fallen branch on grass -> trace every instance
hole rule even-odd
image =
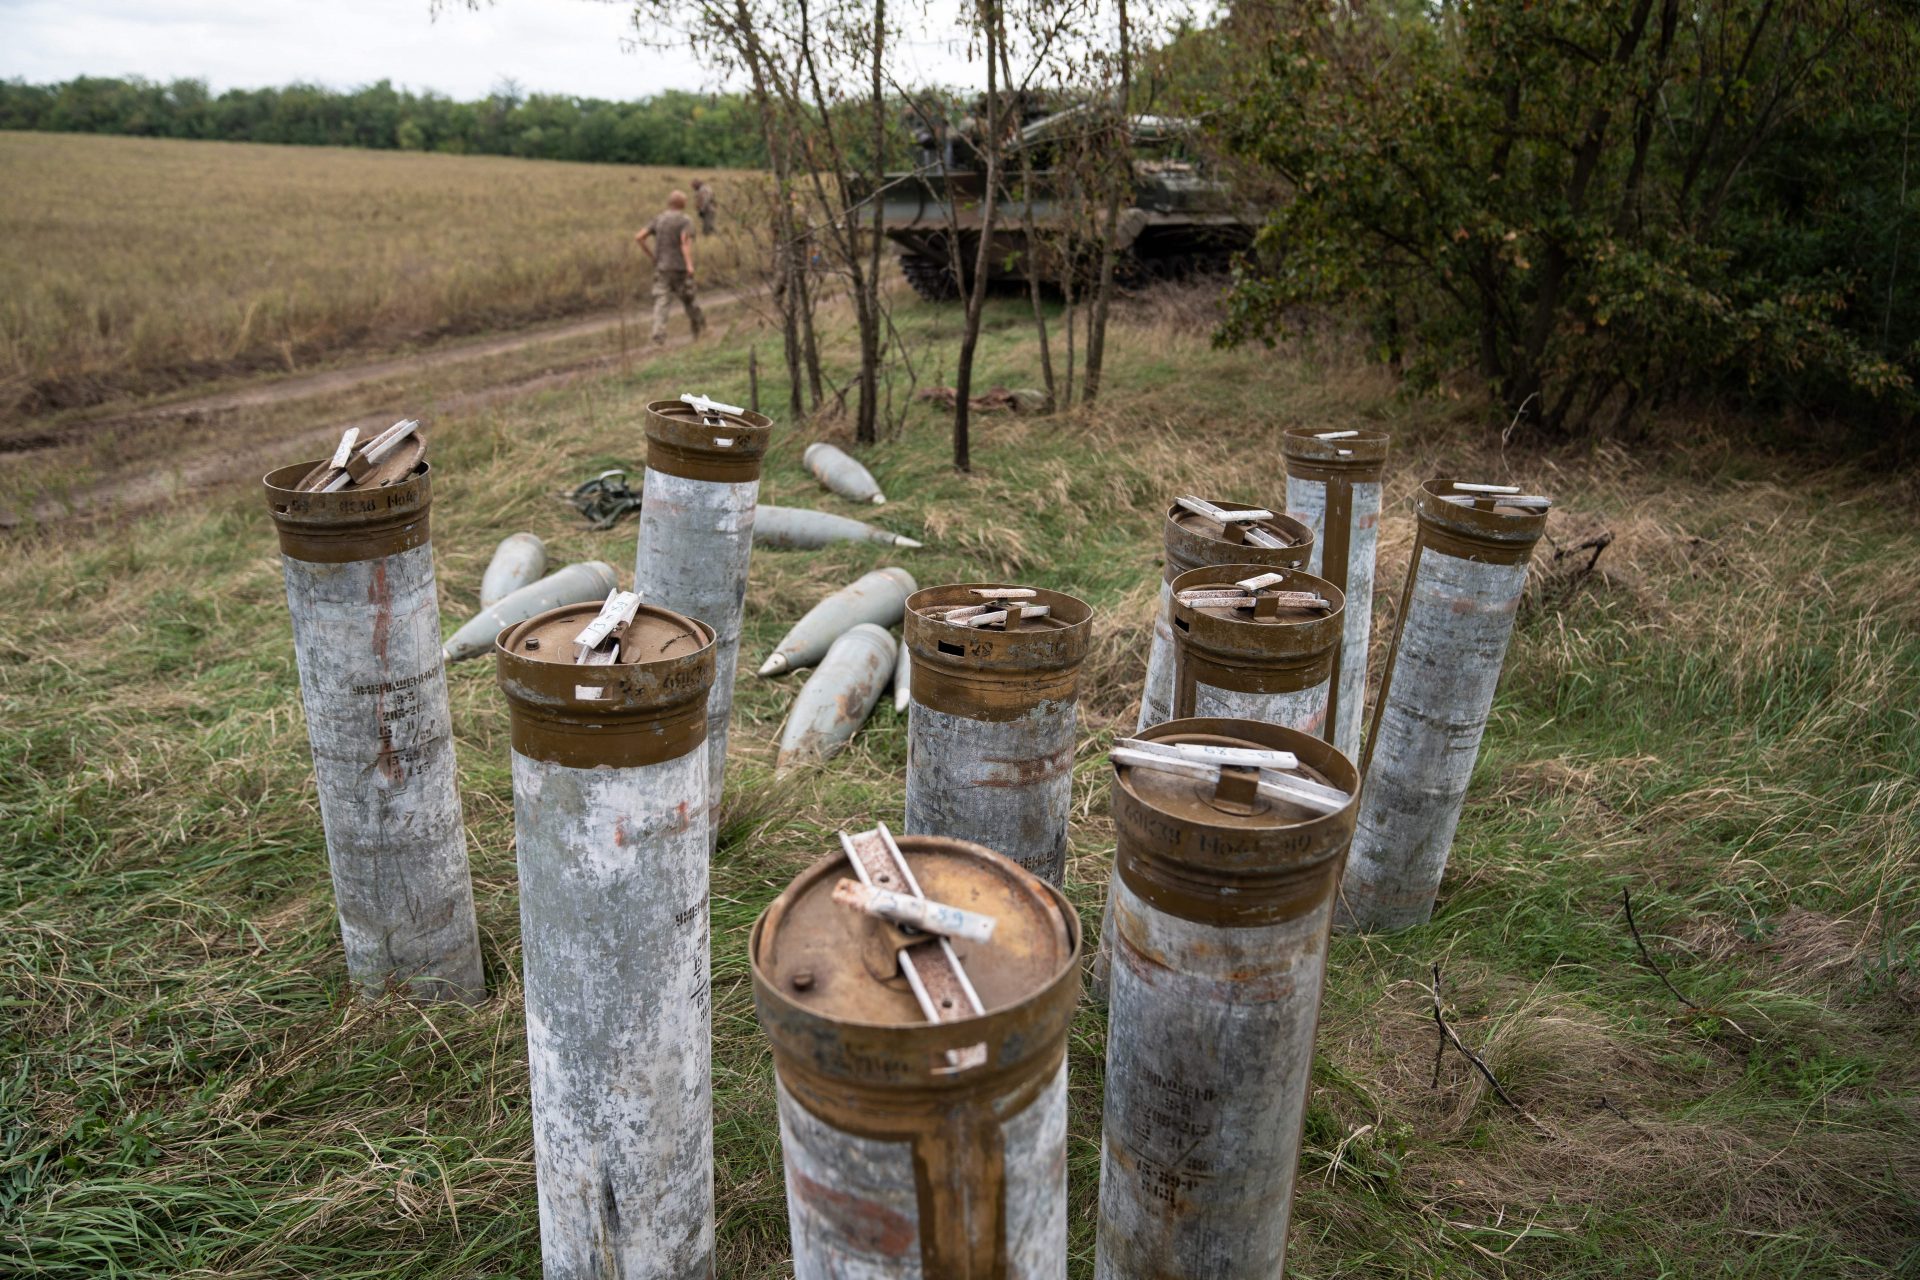
[[[1622,895],[1626,921],[1643,963],[1655,974],[1670,993],[1689,1009],[1699,1010],[1699,1006],[1675,987],[1664,970],[1652,958],[1635,922],[1629,889],[1623,887]]]
[[[1504,1087],[1484,1060],[1466,1046],[1445,1018],[1442,1003],[1442,982],[1440,966],[1435,962],[1431,967],[1433,980],[1432,991],[1433,1017],[1440,1036],[1436,1045],[1433,1081],[1431,1087],[1437,1089],[1440,1081],[1440,1071],[1445,1048],[1450,1043],[1473,1065],[1489,1084],[1498,1098],[1538,1128],[1550,1133],[1546,1126],[1528,1112]]]
[[[1750,1048],[1757,1045],[1757,1040],[1729,1016],[1715,1007],[1700,1005],[1680,991],[1673,983],[1666,972],[1654,961],[1634,919],[1630,891],[1623,887],[1622,896],[1625,918],[1643,964],[1657,976],[1663,985],[1687,1010],[1686,1020],[1693,1023],[1707,1018],[1716,1018],[1745,1040]]]

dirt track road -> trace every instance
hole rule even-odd
[[[647,322],[637,312],[608,314],[452,344],[420,353],[305,374],[268,379],[215,393],[148,406],[129,412],[91,414],[12,450],[17,454],[69,445],[88,433],[116,430],[163,429],[171,422],[226,418],[248,411],[328,399],[385,381],[438,374],[475,362],[590,338]],[[260,419],[247,419],[244,443],[237,448],[233,430],[220,430],[196,446],[170,455],[166,467],[129,466],[124,474],[102,467],[80,491],[34,502],[24,521],[20,512],[0,510],[0,530],[84,518],[123,516],[236,478],[257,479],[263,457],[282,456],[304,444],[321,453],[349,425],[374,430],[390,425],[391,411],[361,416],[318,411],[310,417],[295,413],[262,430]],[[658,353],[687,346],[691,340],[682,327],[660,347],[651,347],[639,333],[628,353],[582,355],[498,382],[481,376],[464,388],[435,396],[438,412],[462,412],[507,398],[564,385],[623,362],[644,362]],[[753,291],[724,289],[701,299],[708,314],[732,312]]]

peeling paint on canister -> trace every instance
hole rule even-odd
[[[498,678],[510,710],[528,1050],[543,1269],[548,1280],[707,1280],[713,1269],[714,1213],[710,1045],[706,696],[713,677],[714,634],[703,624],[668,610],[642,606],[624,633],[619,657],[609,665],[575,665],[573,638],[595,618],[599,606],[586,604],[557,609],[511,628],[498,641]]]
[[[482,578],[479,594],[480,605],[484,608],[492,606],[521,588],[540,579],[546,572],[546,551],[543,541],[533,533],[519,532],[508,536],[499,543]]]
[[[1175,578],[1194,569],[1223,564],[1258,564],[1266,571],[1305,567],[1314,547],[1314,533],[1300,520],[1282,514],[1250,524],[1287,545],[1271,548],[1244,541],[1244,526],[1220,523],[1173,502],[1164,519],[1164,571],[1156,609],[1137,731],[1173,717],[1173,636],[1171,624],[1171,584]],[[1214,500],[1213,505],[1232,512],[1266,509],[1254,504]]]
[[[1293,428],[1282,434],[1282,446],[1287,474],[1287,510],[1312,528],[1316,538],[1307,570],[1329,581],[1343,592],[1347,601],[1341,647],[1336,654],[1330,715],[1331,741],[1349,759],[1359,759],[1365,700],[1383,474],[1391,440],[1385,432],[1360,427],[1331,436],[1324,430]]]
[[[1323,735],[1330,694],[1332,663],[1342,635],[1344,596],[1326,580],[1294,569],[1270,570],[1252,563],[1209,566],[1184,573],[1172,582],[1171,618],[1175,638],[1174,713],[1176,717],[1204,716],[1247,719]],[[1284,607],[1265,617],[1255,610],[1210,607],[1180,602],[1180,593],[1219,584],[1227,586],[1272,572],[1280,578],[1265,591],[1311,593],[1327,601],[1328,607]]]
[[[1057,886],[1064,876],[1076,731],[1078,678],[1091,630],[1092,610],[1084,602],[1056,591],[1036,590],[1026,605],[1049,610],[1046,616],[1026,618],[1013,630],[969,627],[941,620],[933,611],[979,603],[978,593],[997,584],[959,584],[924,589],[908,599],[904,630],[913,668],[910,692],[904,829],[910,833],[947,835],[987,845]]]
[[[295,489],[317,464],[311,461],[275,470],[264,478],[265,495],[279,536],[290,617],[331,873],[350,979],[361,995],[373,997],[396,984],[423,998],[479,1000],[485,993],[455,761],[429,530],[430,471],[423,462],[408,479],[383,487],[322,493]]]
[[[1363,792],[1353,845],[1336,912],[1337,928],[1363,930],[1401,929],[1430,919],[1506,654],[1534,545],[1545,528],[1544,510],[1497,506],[1497,497],[1462,506],[1443,497],[1457,494],[1452,481],[1424,482],[1416,498],[1417,533],[1392,646],[1366,741]]]
[[[696,618],[715,632],[715,672],[708,703],[709,845],[717,843],[727,741],[762,462],[771,434],[771,420],[751,411],[698,410],[680,400],[650,402],[646,410],[647,458],[635,570],[635,588],[646,602]]]
[[[998,921],[991,942],[951,941],[986,1012],[952,1021],[929,1023],[903,978],[876,969],[904,939],[887,925],[831,902],[833,884],[852,872],[844,854],[824,859],[795,879],[754,926],[750,947],[755,1007],[774,1052],[795,1280],[1062,1280],[1067,1250],[1066,1043],[1078,990],[1078,921],[1061,892],[987,849],[959,840],[903,835],[897,842],[926,897],[964,903]]]
[[[1276,1280],[1281,1277],[1327,956],[1331,902],[1354,823],[1357,770],[1317,735],[1233,719],[1182,719],[1148,729],[1145,740],[1294,752],[1299,775],[1346,792],[1346,805],[1327,814],[1261,796],[1138,767],[1117,766],[1111,797],[1117,842],[1114,888],[1115,947],[1109,1004],[1096,1278],[1134,1280],[1143,1277],[1208,1277],[1212,1280]]]

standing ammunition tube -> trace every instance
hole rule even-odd
[[[1431,916],[1507,650],[1534,545],[1545,528],[1545,512],[1497,505],[1498,499],[1462,506],[1441,496],[1455,493],[1450,481],[1425,482],[1416,497],[1417,532],[1396,630],[1366,743],[1362,802],[1336,920],[1342,930],[1385,930],[1425,923]]]
[[[575,666],[573,638],[600,612],[592,603],[558,608],[512,627],[497,640],[498,679],[510,710],[528,1050],[543,1267],[547,1280],[707,1280],[713,1269],[714,1187],[710,1067],[707,698],[714,674],[714,633],[704,624],[660,608],[641,606],[621,645],[640,661]]]
[[[1164,572],[1155,616],[1137,731],[1173,717],[1173,636],[1171,622],[1171,583],[1182,574],[1198,568],[1227,564],[1257,564],[1266,572],[1307,567],[1308,557],[1315,551],[1313,530],[1300,520],[1280,515],[1251,525],[1288,544],[1272,549],[1233,538],[1244,537],[1244,526],[1226,526],[1174,503],[1169,508],[1164,521]],[[1257,509],[1249,504],[1217,501],[1214,505],[1228,511]]]
[[[1202,1276],[1215,1280],[1277,1280],[1283,1265],[1327,957],[1332,901],[1355,820],[1354,803],[1326,815],[1252,793],[1250,773],[1243,794],[1150,770],[1118,766],[1111,794],[1117,849],[1096,1268],[1098,1280]],[[1353,794],[1358,782],[1355,766],[1323,740],[1300,731],[1230,719],[1183,719],[1148,729],[1145,739],[1295,752],[1305,776]]]
[[[762,460],[771,435],[771,419],[756,413],[699,412],[681,401],[655,401],[646,407],[647,458],[635,569],[635,588],[646,602],[699,619],[715,632],[714,677],[708,703],[709,784],[706,794],[711,814],[708,835],[710,849],[717,844],[727,742]]]
[[[853,875],[845,856],[832,856],[799,875],[760,918],[750,938],[755,1013],[772,1044],[795,1280],[1060,1280],[1067,1264],[1066,1045],[1079,985],[1079,925],[1061,892],[987,849],[959,840],[902,835],[897,843],[925,896],[992,916],[997,921],[991,942],[950,941],[985,1012],[951,1021],[929,1022],[897,968],[898,949],[916,945],[895,927],[832,902],[835,881]]]
[[[1271,571],[1252,563],[1206,567],[1180,575],[1172,584],[1171,618],[1175,638],[1174,707],[1176,718],[1199,716],[1246,719],[1323,735],[1330,698],[1333,660],[1342,636],[1344,597],[1331,583],[1298,570],[1280,570],[1283,579],[1270,590],[1313,593],[1327,600],[1329,608],[1280,608],[1267,617],[1255,610],[1182,604],[1177,595],[1197,587],[1236,582]]]
[[[1031,872],[1058,886],[1064,875],[1075,746],[1078,677],[1091,630],[1092,611],[1086,603],[1057,591],[1037,590],[1024,604],[1048,608],[1047,616],[1026,618],[1014,629],[970,628],[932,616],[928,611],[978,603],[975,592],[992,584],[964,584],[923,589],[908,598],[903,637],[912,653],[904,830],[916,834],[945,835],[976,842],[1003,853]]]
[[[275,469],[264,478],[265,495],[279,536],[296,657],[332,878],[350,979],[363,997],[400,985],[417,998],[478,1001],[485,991],[454,754],[429,527],[430,471],[424,463],[404,479],[383,487],[326,493],[297,490],[316,462]]]
[[[1324,432],[1295,427],[1283,434],[1282,445],[1287,475],[1287,510],[1311,527],[1315,537],[1307,570],[1331,582],[1344,593],[1347,603],[1342,643],[1336,654],[1329,716],[1330,740],[1348,759],[1359,759],[1365,699],[1382,482],[1391,437],[1380,431],[1362,428],[1336,439],[1316,438]]]

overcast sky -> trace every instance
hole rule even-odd
[[[205,78],[216,92],[305,81],[346,88],[386,79],[415,90],[432,89],[463,100],[482,96],[507,77],[529,90],[616,99],[638,98],[667,89],[709,90],[727,87],[682,53],[635,47],[629,5],[577,0],[499,0],[472,11],[456,1],[434,17],[428,0],[0,0],[0,77],[49,82],[85,75]],[[968,83],[974,78],[961,50],[937,31],[918,34],[900,53],[902,81]]]

